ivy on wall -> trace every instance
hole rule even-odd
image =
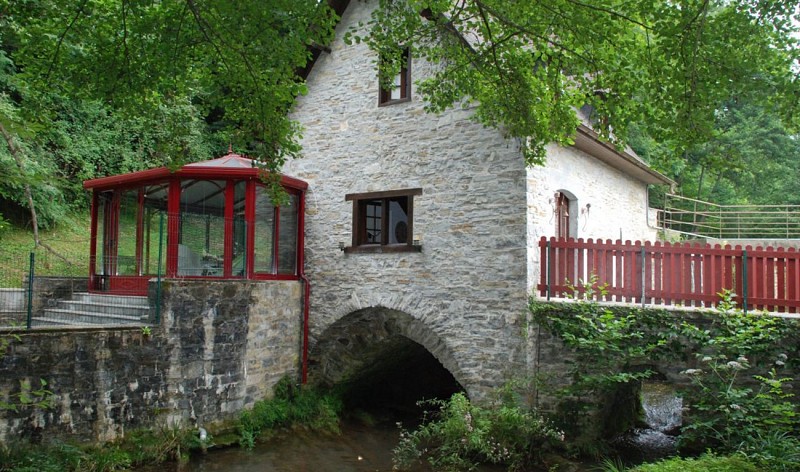
[[[744,313],[734,305],[732,292],[720,293],[722,301],[715,312],[692,312],[603,306],[591,300],[577,300],[573,303],[547,303],[531,300],[529,310],[534,322],[561,341],[568,350],[572,361],[566,363],[569,383],[554,391],[562,410],[570,410],[572,419],[593,410],[614,421],[598,431],[602,434],[614,434],[635,424],[637,411],[625,413],[617,407],[608,408],[622,397],[636,397],[641,381],[656,375],[653,365],[683,366],[684,383],[678,387],[688,408],[684,413],[684,427],[680,439],[683,448],[714,448],[725,452],[764,449],[752,444],[755,438],[778,435],[796,443],[800,422],[800,409],[795,398],[786,388],[792,381],[791,373],[798,371],[800,355],[800,325],[798,321],[760,313]]]

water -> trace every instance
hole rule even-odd
[[[682,399],[677,396],[672,386],[662,382],[645,382],[642,386],[642,405],[645,415],[646,428],[636,428],[623,435],[615,441],[615,445],[625,457],[635,462],[650,461],[675,454],[677,440],[675,436],[681,425]]]
[[[304,431],[293,431],[259,444],[251,451],[235,447],[212,450],[205,454],[193,456],[189,462],[183,465],[171,463],[138,469],[139,472],[160,472],[165,471],[188,472],[388,472],[392,470],[392,450],[397,444],[399,437],[399,429],[391,424],[370,426],[352,423],[343,423],[341,435],[325,435]],[[420,464],[413,472],[434,472],[427,464]],[[498,472],[506,469],[495,467],[483,467],[477,470],[484,472]]]

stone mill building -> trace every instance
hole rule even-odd
[[[479,397],[530,366],[530,347],[522,334],[528,298],[539,274],[538,240],[543,236],[652,240],[656,237],[647,202],[648,185],[670,183],[632,154],[598,140],[596,134],[584,124],[576,132],[576,144],[571,147],[550,146],[545,167],[527,168],[517,143],[471,120],[473,108],[458,108],[439,114],[426,113],[414,83],[433,67],[413,57],[395,80],[396,88],[382,91],[377,78],[376,54],[364,44],[345,45],[343,33],[368,22],[377,1],[335,3],[342,16],[329,52],[320,52],[307,77],[308,95],[299,97],[290,116],[304,126],[303,158],[288,163],[284,171],[309,183],[306,205],[306,272],[313,288],[310,302],[311,378],[333,383],[369,372],[380,359],[391,359],[408,346],[419,345],[435,357],[472,397]]]

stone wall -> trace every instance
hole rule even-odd
[[[297,376],[299,371],[302,311],[302,283],[295,281],[199,281],[165,280],[162,291],[162,321],[147,337],[140,328],[126,329],[35,330],[23,332],[0,361],[0,399],[19,391],[19,381],[26,380],[36,385],[41,378],[47,381],[47,388],[53,392],[53,408],[45,410],[0,411],[0,443],[14,437],[107,441],[119,437],[132,428],[160,425],[200,426],[232,418],[259,399],[269,396],[275,383],[284,375]]]
[[[535,367],[531,372],[540,382],[534,394],[534,403],[539,409],[557,417],[562,417],[574,414],[569,419],[573,428],[586,437],[598,437],[604,433],[603,429],[607,422],[625,413],[614,409],[615,395],[639,386],[620,385],[620,392],[613,392],[606,398],[592,398],[586,400],[604,407],[599,410],[577,410],[569,413],[570,403],[576,398],[567,398],[567,403],[561,403],[566,399],[554,393],[572,384],[569,374],[579,360],[572,349],[566,346],[562,340],[536,323],[530,323],[528,330],[528,336],[533,347],[532,363]],[[689,343],[684,343],[680,351],[661,359],[633,359],[628,367],[631,371],[648,369],[653,371],[653,379],[667,382],[679,389],[691,385],[691,377],[682,373],[688,369],[706,368]],[[703,329],[713,329],[713,324],[719,321],[717,311],[692,309],[670,308],[667,314]],[[539,302],[556,312],[569,316],[571,302]],[[797,361],[791,360],[781,370],[780,375],[797,379],[800,374]],[[744,382],[750,382],[757,388],[755,381],[750,375],[767,372],[768,368],[762,366],[747,371],[739,378]],[[622,316],[642,308],[626,306],[600,306]],[[791,359],[796,359],[799,347],[789,343],[783,347]],[[790,323],[799,324],[797,319],[788,318]],[[787,391],[791,392],[793,388],[791,384],[786,384]],[[796,395],[793,401],[800,401]]]
[[[435,354],[473,398],[480,397],[521,367],[525,360],[519,322],[526,305],[525,229],[526,213],[524,161],[515,142],[472,121],[473,108],[458,108],[439,115],[427,113],[414,85],[410,102],[378,107],[377,56],[364,44],[344,45],[343,32],[367,20],[377,2],[351,2],[339,23],[330,54],[322,54],[308,77],[309,94],[298,98],[291,117],[303,124],[303,158],[288,162],[283,171],[308,182],[306,229],[306,271],[312,283],[310,326],[313,345],[318,342],[336,321],[361,310],[384,308],[407,314],[443,343]],[[422,252],[370,254],[343,253],[338,244],[351,245],[352,202],[345,200],[345,194],[421,187],[422,193],[413,200],[413,238],[421,240]],[[433,66],[413,57],[411,69],[415,80],[429,72]]]

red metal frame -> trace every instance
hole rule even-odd
[[[190,179],[205,180],[226,180],[225,195],[225,235],[223,261],[223,276],[184,276],[185,278],[218,280],[233,277],[233,245],[235,184],[242,181],[246,182],[245,197],[246,244],[245,248],[246,262],[244,277],[249,279],[270,280],[296,280],[301,277],[303,256],[304,210],[304,192],[308,185],[303,181],[285,176],[281,176],[281,183],[287,191],[298,196],[301,203],[298,209],[297,262],[294,274],[278,274],[280,211],[276,211],[274,231],[274,252],[272,273],[256,273],[254,267],[255,215],[256,189],[263,171],[256,167],[247,167],[249,160],[233,154],[205,163],[190,164],[174,172],[164,167],[121,175],[89,180],[84,182],[84,188],[93,189],[90,264],[90,288],[95,291],[101,290],[122,293],[146,294],[148,282],[152,275],[140,276],[107,276],[108,282],[104,287],[99,282],[96,267],[97,260],[99,196],[101,191],[114,190],[114,195],[107,209],[108,215],[104,220],[106,233],[101,244],[110,245],[103,251],[105,255],[116,254],[118,225],[119,195],[124,190],[168,181],[166,259],[165,278],[177,278],[178,266],[178,248],[180,233],[180,205],[181,181]],[[140,273],[144,231],[143,212],[144,192],[139,190],[136,239],[136,271]],[[115,274],[114,257],[100,262],[106,265],[103,272],[107,274]],[[233,168],[221,167],[226,159],[239,166]]]

